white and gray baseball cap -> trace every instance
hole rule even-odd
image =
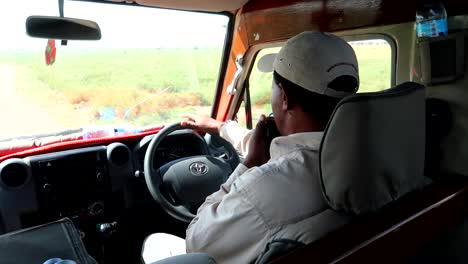
[[[320,32],[303,32],[288,40],[278,53],[274,55],[266,55],[264,61],[260,58],[259,65],[259,69],[264,72],[273,70],[279,75],[297,85],[313,92],[337,98],[342,98],[356,92],[359,85],[358,65],[355,53],[352,47],[344,40],[334,35]],[[354,90],[339,89],[334,89],[329,86],[331,82],[341,76],[350,76],[356,78],[356,86]],[[274,61],[271,56],[275,56]]]

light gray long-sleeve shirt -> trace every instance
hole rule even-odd
[[[190,224],[187,230],[186,239],[187,252],[205,252],[212,256],[219,264],[230,263],[249,263],[255,260],[263,250],[268,242],[274,239],[286,238],[308,243],[320,237],[340,225],[344,223],[344,219],[329,209],[322,195],[319,179],[318,164],[318,152],[323,132],[305,132],[276,138],[272,141],[270,149],[271,159],[265,164],[259,167],[248,168],[241,163],[218,191],[207,197],[204,203],[198,210],[197,215]],[[241,127],[236,122],[229,122],[222,126],[220,133],[222,137],[231,142],[244,155],[248,149],[248,145],[252,132]]]

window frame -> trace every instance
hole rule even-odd
[[[245,78],[241,79],[242,83],[241,89],[231,108],[228,113],[228,118],[234,120],[237,116],[240,110],[242,103],[245,99],[245,94],[248,93],[249,98],[249,102],[251,101],[250,94],[250,79],[258,54],[263,50],[269,48],[282,47],[287,40],[275,42],[269,43],[264,43],[256,45],[250,48],[249,52],[246,56],[245,59],[247,67],[246,66],[247,71],[245,73]],[[251,120],[249,126],[249,118],[251,119],[252,115],[251,107],[249,105],[249,113],[245,112],[246,116],[246,123],[247,127],[252,126]]]

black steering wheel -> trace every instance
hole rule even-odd
[[[164,210],[172,216],[182,221],[189,222],[196,216],[193,213],[204,201],[206,197],[219,189],[220,185],[226,181],[232,172],[240,162],[237,152],[229,142],[214,134],[209,134],[213,137],[225,147],[227,151],[226,157],[217,157],[210,155],[202,155],[182,158],[168,163],[158,168],[154,168],[154,159],[156,151],[160,143],[171,133],[178,130],[187,129],[178,123],[166,127],[155,135],[152,139],[146,151],[144,162],[144,173],[147,186],[152,196],[161,206]]]

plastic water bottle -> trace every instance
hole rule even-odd
[[[417,10],[416,15],[416,31],[418,37],[434,37],[443,36],[448,34],[447,18],[447,14],[445,9],[442,3],[436,3],[432,1],[426,1],[422,6],[422,7]]]

